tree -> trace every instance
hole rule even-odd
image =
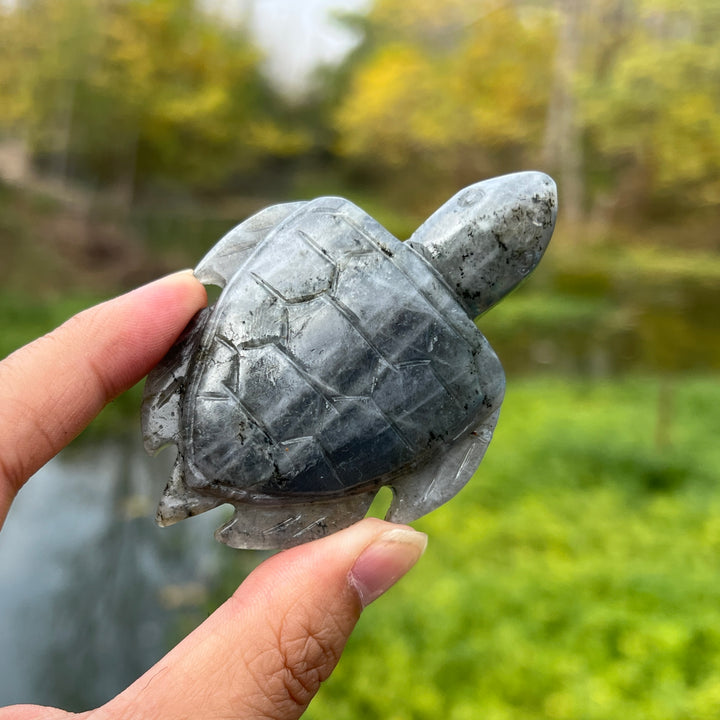
[[[626,16],[626,40],[602,72],[582,78],[577,88],[589,149],[596,165],[607,169],[609,183],[615,190],[615,203],[656,213],[709,207],[720,203],[720,54],[718,50],[717,29],[720,25],[720,8],[713,0],[694,0],[682,3],[671,0],[635,0]]]
[[[372,9],[365,23],[366,45],[354,56],[347,91],[334,116],[338,153],[351,162],[375,169],[390,179],[402,176],[410,192],[417,193],[424,185],[436,196],[439,186],[446,190],[497,172],[518,169],[531,158],[537,164],[549,94],[551,70],[544,61],[553,46],[553,19],[550,13],[507,1],[479,4],[455,0],[431,0],[409,4],[399,0],[379,0]]]
[[[225,23],[205,13],[194,0],[22,0],[8,15],[7,35],[15,38],[7,51],[2,97],[6,102],[0,120],[9,132],[22,132],[35,157],[62,171],[102,185],[123,184],[131,194],[138,185],[156,182],[202,188],[214,188],[235,174],[251,170],[265,155],[297,152],[303,148],[303,137],[282,127],[274,115],[277,104],[259,69],[261,57],[242,27]]]
[[[582,173],[582,154],[581,129],[577,116],[577,100],[574,90],[574,83],[578,68],[583,38],[580,31],[581,0],[558,0],[559,19],[558,42],[554,65],[552,90],[549,100],[543,147],[543,164],[549,169],[557,171],[557,177],[563,188],[562,213],[572,222],[578,222],[583,214],[584,188]]]

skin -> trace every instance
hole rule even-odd
[[[28,705],[0,708],[0,720],[55,720],[72,717],[99,720],[130,719],[298,719],[325,679],[330,675],[363,608],[386,591],[416,563],[425,548],[427,537],[411,528],[368,518],[329,537],[279,553],[260,565],[215,613],[124,692],[100,708],[76,715],[59,709]],[[140,380],[162,358],[194,313],[206,304],[205,290],[189,271],[172,275],[78,314],[56,330],[10,355],[0,365],[0,528],[17,493],[31,475],[82,431],[107,402]]]

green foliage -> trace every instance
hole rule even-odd
[[[0,5],[0,133],[24,140],[37,164],[62,176],[121,191],[130,199],[168,194],[288,188],[310,168],[382,192],[400,211],[429,209],[463,185],[483,177],[529,167],[547,170],[560,181],[561,205],[577,218],[590,209],[601,219],[652,214],[660,217],[700,210],[714,217],[720,200],[720,56],[717,37],[720,19],[716,0],[593,0],[587,3],[496,0],[470,3],[459,0],[375,0],[365,14],[344,20],[362,39],[342,65],[319,72],[315,91],[297,105],[278,96],[261,73],[262,56],[241,24],[207,12],[200,0],[21,0]]]
[[[424,193],[440,195],[478,178],[522,167],[540,167],[556,175],[567,202],[596,204],[600,213],[652,213],[666,217],[672,212],[716,208],[720,197],[720,94],[720,56],[717,39],[720,20],[716,1],[703,0],[681,3],[665,0],[596,0],[586,3],[483,2],[465,3],[448,0],[407,4],[397,0],[376,0],[363,22],[353,21],[365,38],[338,73],[345,92],[332,92],[338,103],[331,120],[337,134],[337,152],[349,166],[359,168],[389,193],[415,201]]]
[[[0,358],[3,358],[18,348],[45,334],[62,323],[74,314],[99,301],[99,298],[88,295],[48,298],[33,300],[27,295],[2,290],[0,294],[0,315],[3,319],[3,331],[0,337]]]
[[[475,479],[455,500],[416,524],[430,535],[429,551],[415,570],[384,598],[366,610],[336,672],[309,709],[307,718],[486,718],[559,718],[596,720],[623,717],[696,719],[716,717],[720,709],[720,587],[717,582],[720,496],[714,484],[720,465],[717,379],[673,381],[670,387],[637,377],[618,382],[596,383],[541,379],[511,383],[494,441]],[[657,447],[658,402],[672,394],[674,410],[667,428],[669,445]]]
[[[717,42],[717,31],[720,20],[716,4],[698,0],[682,4],[659,2],[636,2],[625,30],[628,36],[602,74],[584,73],[577,78],[582,117],[593,149],[605,160],[624,170],[624,176],[634,180],[626,189],[635,196],[630,198],[635,203],[651,201],[669,203],[671,208],[681,205],[700,207],[720,202],[720,55]]]
[[[306,147],[304,134],[287,127],[272,113],[273,97],[259,71],[261,57],[241,27],[224,24],[203,12],[194,0],[116,0],[99,4],[87,0],[25,0],[3,17],[0,62],[0,126],[24,136],[33,155],[55,168],[101,184],[130,184],[130,190],[151,180],[173,186],[212,188],[241,172],[250,172],[263,157],[293,155]]]
[[[394,0],[384,0],[373,5],[364,28],[371,44],[369,51],[351,59],[352,72],[345,94],[333,116],[338,136],[338,154],[383,174],[392,171],[392,180],[402,177],[413,194],[421,191],[417,176],[435,194],[474,180],[502,162],[513,163],[519,150],[527,151],[541,142],[550,77],[545,59],[553,23],[549,13],[528,15],[513,3],[499,3],[489,12],[481,13],[476,5],[447,0],[441,2],[408,4]],[[413,166],[413,178],[402,171]]]

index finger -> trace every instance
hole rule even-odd
[[[174,274],[80,313],[52,332],[13,353],[0,364],[0,526],[17,491],[32,474],[82,431],[105,404],[141,379],[164,355],[195,313],[206,304],[205,289],[189,271]]]

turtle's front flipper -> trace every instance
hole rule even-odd
[[[272,206],[260,211],[235,227],[219,240],[195,268],[194,274],[202,284],[212,284],[223,288],[254,250],[260,241],[282,221],[307,204],[303,202],[295,202]]]
[[[241,505],[229,521],[215,532],[216,539],[234,548],[243,549],[266,549],[287,548],[322,537],[346,527],[363,518],[367,512],[378,490],[374,488],[372,491],[354,495],[346,498],[326,501],[301,503],[279,507],[256,505]]]
[[[205,308],[196,314],[169,352],[149,374],[145,384],[141,411],[143,439],[146,451],[152,455],[170,443],[178,443],[181,431],[182,404],[185,394],[190,363],[210,314],[211,308]]]
[[[390,484],[394,492],[394,497],[386,517],[389,522],[409,523],[437,508],[446,502],[459,492],[470,479],[479,465],[489,444],[498,419],[499,408],[477,425],[467,429],[433,461],[416,471],[405,476]]]
[[[145,447],[150,454],[155,453],[170,443],[178,445],[178,455],[169,481],[161,499],[156,516],[158,524],[165,526],[217,506],[223,502],[199,496],[186,486],[184,478],[184,461],[181,448],[183,402],[187,388],[191,362],[210,314],[211,308],[205,308],[196,315],[165,357],[149,374],[145,384],[142,408],[142,429]]]

